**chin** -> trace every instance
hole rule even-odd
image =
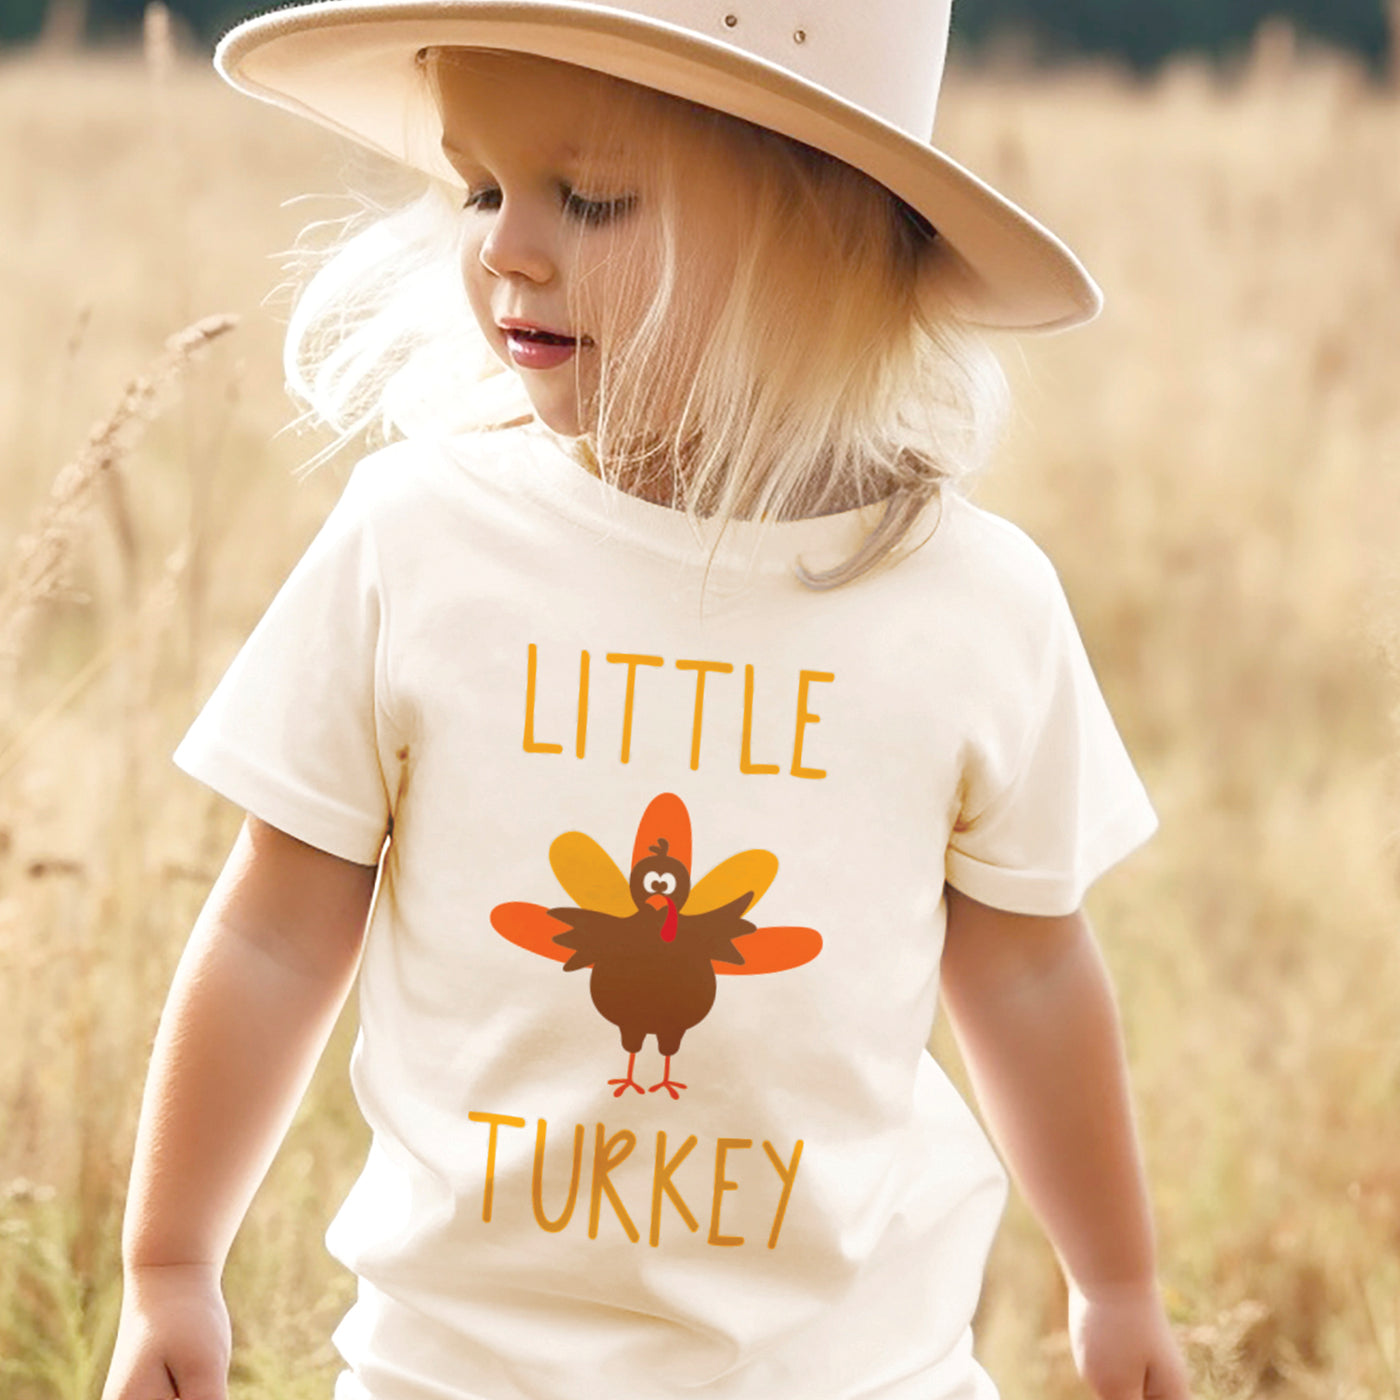
[[[571,393],[561,395],[545,393],[530,393],[529,398],[536,417],[552,431],[562,436],[573,437],[581,436],[585,431],[579,406],[575,395]],[[530,387],[527,383],[527,394]]]

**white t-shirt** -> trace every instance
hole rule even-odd
[[[375,1137],[364,1172],[329,1232],[330,1247],[360,1278],[360,1299],[338,1332],[344,1400],[924,1400],[995,1395],[971,1356],[970,1326],[1006,1180],[975,1120],[926,1050],[935,1013],[947,882],[984,903],[1034,915],[1073,911],[1093,878],[1149,835],[1156,821],[1106,710],[1052,566],[1018,529],[949,493],[930,539],[906,561],[833,592],[810,591],[789,572],[795,555],[817,570],[850,555],[874,511],[781,524],[733,526],[700,605],[704,555],[683,515],[612,490],[578,466],[542,428],[393,446],[367,459],[176,753],[180,765],[271,825],[351,861],[375,863],[392,816],[392,840],[364,957],[353,1084]]]

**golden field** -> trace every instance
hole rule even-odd
[[[999,70],[956,73],[943,100],[943,145],[1038,213],[1079,250],[1108,291],[1109,311],[1091,330],[1006,346],[1019,402],[1005,450],[978,497],[1027,527],[1058,561],[1105,689],[1161,812],[1161,835],[1093,892],[1090,905],[1118,983],[1160,1227],[1163,1282],[1203,1397],[1400,1398],[1400,886],[1395,659],[1400,650],[1400,99],[1332,57],[1293,54],[1277,41],[1233,74],[1180,65],[1141,85],[1102,70],[1037,76]],[[300,192],[337,193],[365,169],[342,145],[221,90],[202,62],[0,55],[0,539],[9,572],[0,630],[0,1388],[5,1400],[96,1400],[116,1320],[120,1212],[141,1078],[166,982],[239,817],[172,768],[169,751],[335,495],[345,465],[294,477],[320,440],[275,433],[291,414],[280,387],[276,261],[304,222],[344,211],[333,199],[285,207]],[[343,1026],[239,1243],[227,1275],[238,1341],[232,1393],[241,1400],[326,1396],[335,1365],[328,1335],[351,1290],[320,1245],[324,1223],[357,1169],[364,1142],[343,1078],[349,1022]],[[992,1262],[981,1320],[981,1353],[1010,1400],[1079,1395],[1064,1339],[1063,1297],[1051,1255],[1023,1209],[1014,1203]],[[128,393],[171,333],[217,312],[242,320],[187,362],[180,351]],[[87,441],[127,394],[125,416]]]

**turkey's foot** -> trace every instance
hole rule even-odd
[[[665,1056],[664,1076],[662,1081],[650,1087],[650,1092],[655,1092],[660,1089],[666,1089],[673,1100],[679,1100],[679,1090],[686,1089],[687,1085],[678,1081],[670,1081],[670,1056]]]
[[[642,1086],[636,1082],[633,1076],[636,1055],[635,1052],[629,1055],[629,1063],[626,1078],[608,1080],[608,1084],[619,1086],[614,1089],[614,1097],[621,1097],[629,1086],[641,1094],[645,1092]]]

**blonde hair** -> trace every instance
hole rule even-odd
[[[831,156],[739,119],[615,79],[617,99],[596,115],[604,130],[645,130],[656,151],[662,248],[657,266],[618,269],[645,310],[624,335],[610,334],[613,305],[595,307],[600,374],[588,437],[590,465],[619,490],[655,482],[690,519],[717,522],[716,551],[730,522],[791,520],[883,502],[883,512],[856,552],[831,570],[814,574],[794,560],[795,575],[811,589],[837,588],[912,551],[909,535],[929,504],[983,466],[1004,422],[1008,392],[1000,364],[983,335],[956,315],[948,286],[958,263],[928,224],[881,185]],[[367,202],[326,248],[301,250],[312,268],[288,330],[285,357],[289,388],[341,436],[322,458],[364,431],[384,438],[492,427],[519,416],[518,395],[502,410],[501,373],[468,308],[459,266],[460,196],[437,184],[393,211]],[[726,173],[723,210],[734,231],[723,254],[688,237],[698,168]],[[424,79],[435,84],[440,62],[472,62],[472,51],[438,50],[429,54]],[[701,278],[722,290],[714,299],[691,295]]]

